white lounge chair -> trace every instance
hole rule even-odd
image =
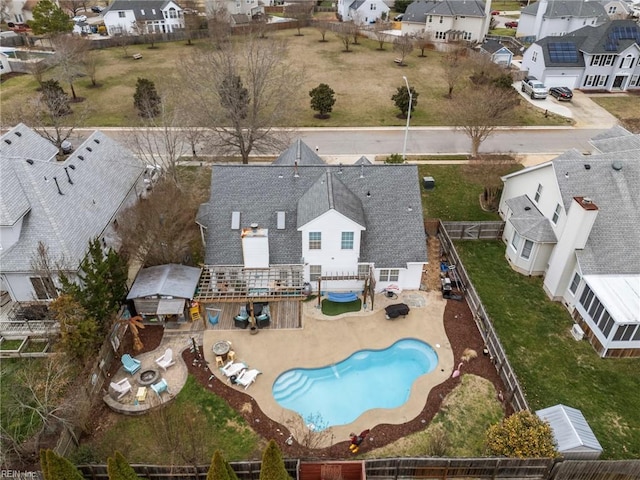
[[[248,368],[246,364],[242,362],[235,362],[231,361],[221,368],[222,373],[227,377],[230,377],[234,375],[238,375],[241,371]]]
[[[173,359],[172,349],[171,348],[167,348],[162,356],[155,360],[155,363],[165,371],[167,370],[167,368],[175,364],[175,362]]]
[[[110,386],[118,395],[118,400],[119,400],[132,390],[132,386],[126,378],[116,382],[110,382]]]
[[[261,372],[256,369],[249,369],[251,370],[246,370],[240,375],[238,377],[234,383],[244,386],[245,390],[254,382],[255,382],[256,378]]]

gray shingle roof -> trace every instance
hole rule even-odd
[[[616,126],[589,141],[600,153],[610,153],[640,150],[640,136],[633,134],[620,126]]]
[[[492,54],[497,52],[502,49],[506,49],[507,51],[511,52],[510,50],[501,43],[495,40],[487,40],[482,44],[481,44],[480,48],[485,51]]]
[[[22,218],[31,208],[29,200],[13,169],[7,166],[2,166],[0,169],[0,184],[2,187],[0,190],[0,226],[12,226]]]
[[[590,139],[590,143],[594,144],[595,141],[608,139],[624,137],[633,136],[633,134],[620,125],[615,125],[615,126],[595,136]]]
[[[417,168],[413,165],[375,165],[364,167],[364,177],[360,178],[362,167],[353,165],[343,166],[341,174],[336,173],[340,167],[328,166],[299,166],[297,178],[293,167],[277,165],[215,165],[212,172],[211,198],[199,218],[207,219],[205,263],[213,265],[242,265],[243,260],[240,230],[231,230],[231,215],[234,210],[241,213],[241,229],[256,223],[269,231],[270,264],[296,264],[301,262],[302,252],[301,234],[297,229],[298,201],[329,171],[361,202],[366,230],[362,234],[360,262],[374,262],[379,268],[403,267],[408,262],[423,262],[427,260],[426,246]],[[283,231],[276,229],[277,211],[285,211],[286,227]]]
[[[103,16],[108,11],[121,11],[132,10],[137,20],[141,21],[146,20],[160,20],[164,19],[162,9],[166,7],[170,0],[116,0],[103,12]],[[144,10],[144,16],[142,13]]]
[[[587,37],[585,36],[576,36],[566,35],[564,36],[547,36],[535,42],[537,44],[541,46],[544,58],[545,65],[553,67],[583,67],[585,66],[583,53],[580,52],[580,46],[586,41]],[[558,44],[573,44],[576,52],[576,61],[572,62],[561,62],[552,60],[549,50],[549,43]]]
[[[155,296],[169,296],[192,299],[201,274],[201,269],[199,268],[176,264],[166,264],[145,268],[140,270],[126,299],[141,298]]]
[[[278,158],[271,163],[274,165],[289,165],[293,166],[297,161],[298,165],[326,165],[326,162],[321,158],[309,147],[298,138],[290,147],[280,154]]]
[[[536,411],[536,415],[550,424],[560,453],[567,452],[588,451],[592,452],[595,451],[602,452],[602,448],[590,427],[581,411],[561,404]]]
[[[100,235],[110,223],[128,194],[135,195],[135,186],[140,182],[144,168],[141,162],[127,150],[100,132],[95,132],[63,162],[39,159],[29,163],[26,159],[33,159],[29,147],[33,139],[32,135],[24,135],[16,140],[13,129],[1,138],[8,136],[13,139],[11,146],[25,156],[5,156],[4,147],[2,153],[2,170],[12,169],[21,189],[27,197],[31,208],[23,220],[19,241],[11,247],[0,252],[0,261],[4,272],[27,272],[32,270],[31,262],[39,241],[46,243],[52,260],[64,259],[70,268],[76,268],[86,251],[90,240]],[[39,140],[34,147],[34,155],[42,151]],[[15,199],[2,196],[2,203],[10,202]],[[26,145],[17,145],[23,141]],[[58,187],[63,194],[58,193]]]
[[[556,236],[552,228],[549,220],[541,213],[533,202],[525,195],[514,197],[506,202],[513,214],[508,220],[515,228],[519,235],[534,242],[551,243],[557,242]]]
[[[614,54],[622,52],[634,44],[639,45],[634,39],[621,39],[616,42],[610,43],[610,36],[613,30],[619,28],[630,28],[636,31],[640,32],[640,26],[632,20],[613,20],[597,26],[586,26],[581,28],[562,37],[550,37],[552,38],[561,39],[565,41],[574,41],[580,51],[590,54]],[[616,48],[612,49],[606,49],[608,44]]]
[[[547,6],[544,18],[554,18],[571,17],[586,18],[599,17],[608,18],[603,5],[596,1],[557,0],[549,0]],[[537,15],[540,2],[534,2],[521,9],[521,13],[528,14]]]
[[[485,6],[484,2],[477,0],[469,0],[465,1],[457,0],[416,0],[407,7],[403,18],[403,22],[410,22],[425,23],[428,15],[450,16],[485,17]]]
[[[367,157],[363,156],[362,156],[353,164],[356,165],[371,165],[372,163]]]

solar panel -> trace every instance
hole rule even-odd
[[[620,40],[633,40],[640,43],[640,28],[636,26],[620,26],[614,27],[609,31],[609,40],[616,43]]]
[[[578,62],[578,52],[576,48],[575,44],[566,42],[552,42],[548,44],[549,55],[551,63],[574,63]]]

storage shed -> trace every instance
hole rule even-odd
[[[144,323],[162,323],[167,326],[171,323],[181,323],[186,322],[188,315],[188,310],[198,284],[201,272],[200,268],[176,264],[167,264],[142,269],[138,274],[126,299],[132,300],[137,314],[142,316]]]
[[[598,459],[602,452],[602,448],[582,413],[580,410],[560,404],[536,411],[536,415],[550,424],[557,446],[558,451],[566,460],[591,460]]]

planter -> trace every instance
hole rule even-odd
[[[253,335],[257,334],[259,331],[258,327],[255,325],[251,325],[249,328],[250,334]]]

